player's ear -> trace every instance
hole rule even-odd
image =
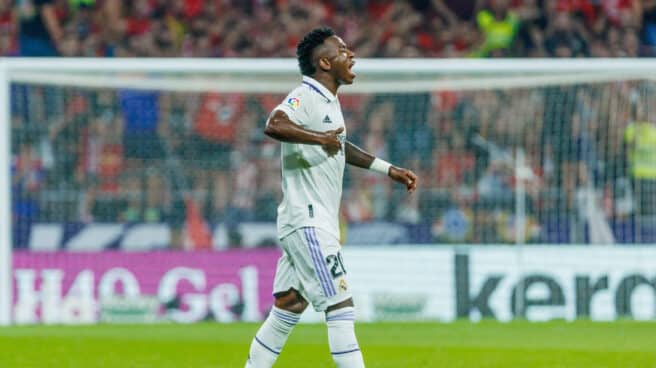
[[[318,58],[317,66],[322,70],[325,71],[329,71],[331,68],[331,64],[328,58],[324,57],[319,57],[321,58]]]

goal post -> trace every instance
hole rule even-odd
[[[12,286],[12,270],[11,205],[11,187],[10,183],[11,179],[10,164],[11,147],[10,138],[10,121],[9,82],[7,65],[6,61],[0,61],[0,111],[0,119],[2,126],[0,129],[0,168],[2,168],[0,174],[0,208],[0,326],[11,324]]]
[[[606,162],[607,168],[592,167],[610,150],[617,154],[634,109],[645,108],[647,119],[653,122],[656,61],[643,59],[356,59],[355,71],[358,75],[354,85],[340,88],[340,96],[365,96],[350,104],[349,109],[362,112],[361,118],[380,118],[387,129],[404,121],[392,121],[399,115],[413,115],[412,109],[424,109],[421,120],[411,123],[429,127],[379,145],[402,164],[414,165],[431,177],[421,189],[423,199],[391,209],[388,203],[395,199],[387,187],[374,183],[366,208],[346,208],[345,220],[353,222],[383,220],[425,222],[421,239],[427,243],[512,244],[519,246],[518,259],[521,265],[521,246],[528,242],[557,243],[562,236],[565,243],[615,243],[611,226],[604,216],[604,201],[612,202],[608,207],[624,206],[622,214],[624,220],[636,213],[631,185],[623,183],[616,185],[627,193],[618,198],[603,193],[604,187],[596,187],[598,170],[623,169],[620,162]],[[22,108],[27,110],[46,100],[56,114],[66,115],[65,108],[55,106],[63,101],[72,105],[66,89],[76,91],[155,91],[191,95],[197,107],[200,93],[257,95],[271,94],[278,100],[298,84],[300,79],[296,59],[218,59],[2,58],[0,62],[0,165],[3,171],[0,178],[0,326],[12,323],[12,252],[14,227],[31,225],[12,223],[12,155],[16,155],[18,139],[12,139],[12,85],[34,86],[55,91],[25,97]],[[163,170],[171,183],[153,183],[154,189],[169,184],[175,197],[170,202],[191,203],[192,189],[188,179],[170,174],[194,162],[194,146],[189,156],[178,157],[169,153],[170,147],[162,144]],[[559,120],[552,131],[532,127],[533,119],[560,119],[563,109],[579,109],[573,103],[580,100],[584,111],[566,111],[597,116],[596,126],[582,128],[578,121],[576,138],[566,137],[570,146],[558,146],[558,135],[565,123]],[[642,227],[624,242],[645,243],[640,237],[654,233],[654,212],[635,221]],[[477,152],[486,158],[479,163],[470,157],[453,156],[458,163],[448,162],[449,152],[453,147]],[[495,187],[498,171],[506,171],[503,191],[489,191],[489,201],[476,202],[478,193]],[[467,119],[489,119],[484,131],[470,131],[454,126]],[[75,198],[66,205],[68,209],[84,204],[82,188],[70,187],[58,192]],[[393,96],[393,107],[366,110],[357,104],[384,99]],[[414,153],[412,143],[422,144],[429,130],[435,134],[429,148]],[[455,93],[472,103],[459,112],[448,93]],[[440,138],[440,129],[463,129],[454,140]],[[252,192],[239,192],[236,187],[229,190],[230,196],[248,202]],[[79,145],[82,134],[64,132],[67,144]],[[397,97],[418,94],[425,98],[423,106]],[[260,167],[243,168],[243,180],[248,182]],[[345,194],[345,201],[359,200],[356,185]],[[545,108],[550,98],[554,101],[557,118],[550,117]],[[550,172],[552,183],[545,184],[547,174],[536,173],[532,164]],[[530,226],[539,227],[543,227],[543,234],[532,240]],[[68,250],[86,249],[81,241],[67,243]],[[504,226],[504,236],[472,236],[496,231]],[[438,170],[453,171],[459,178],[440,177]],[[568,86],[586,86],[584,93],[565,91]],[[63,241],[47,245],[48,250],[63,249]],[[544,235],[549,226],[561,232],[551,237]],[[557,229],[563,219],[571,222],[566,231]],[[71,161],[65,175],[74,175],[72,167],[82,165]],[[57,221],[54,209],[42,222]],[[369,178],[356,178],[362,187],[370,185]],[[549,152],[542,148],[525,151],[545,143],[550,145]],[[502,197],[504,209],[497,211],[495,203]],[[120,110],[120,103],[113,99],[111,109]],[[148,176],[136,184],[149,187]],[[590,148],[590,139],[600,142],[594,150]],[[360,121],[359,134],[369,134]],[[656,195],[652,187],[646,187],[650,198]],[[242,106],[241,113],[247,114],[251,106]],[[513,136],[513,142],[504,142],[504,136]],[[580,166],[568,165],[574,161],[587,163]],[[553,98],[560,90],[568,96]],[[269,159],[263,166],[278,160],[278,156]],[[448,116],[442,114],[441,108],[450,109]],[[238,161],[249,152],[238,152]],[[464,175],[459,165],[469,167]],[[470,117],[468,108],[476,108]],[[118,215],[108,222],[118,222]],[[375,199],[386,194],[384,201]],[[576,176],[574,183],[567,176]]]

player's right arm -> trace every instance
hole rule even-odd
[[[340,151],[342,147],[337,135],[343,132],[343,128],[321,132],[306,129],[290,120],[286,113],[280,110],[274,110],[267,121],[264,133],[270,137],[283,142],[316,145],[320,145],[331,156]]]

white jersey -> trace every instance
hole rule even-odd
[[[301,144],[282,142],[281,158],[283,199],[278,208],[277,226],[279,238],[283,238],[300,227],[317,227],[325,230],[339,240],[339,209],[342,192],[343,176],[345,164],[344,144],[346,137],[346,129],[339,137],[343,148],[335,155],[329,156],[320,145]],[[291,92],[274,110],[279,110],[285,113],[291,121],[307,129],[321,132],[345,127],[339,99],[320,83],[312,78],[304,76],[302,84]]]

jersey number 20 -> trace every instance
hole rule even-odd
[[[331,272],[333,279],[335,279],[347,273],[346,272],[343,262],[342,256],[340,252],[335,255],[331,254],[326,257],[326,262]]]

